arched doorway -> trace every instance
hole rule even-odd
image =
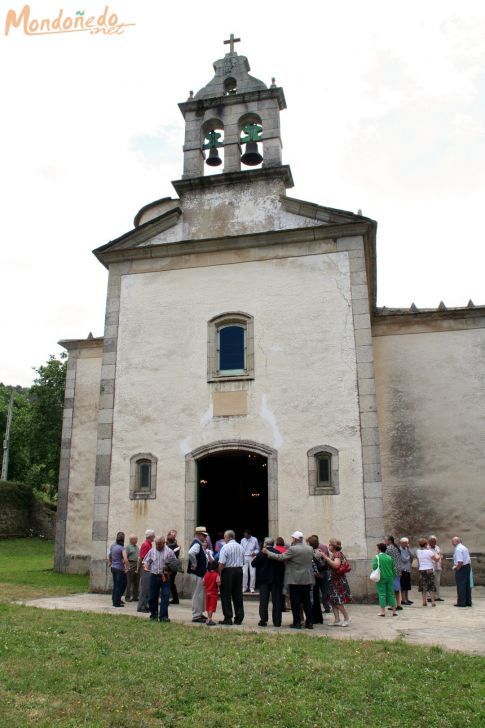
[[[229,528],[235,530],[238,540],[242,535],[244,528],[250,528],[253,534],[260,539],[269,534],[277,536],[277,454],[275,450],[265,445],[250,441],[231,440],[212,443],[192,451],[186,457],[186,536],[190,537],[194,529],[196,520],[208,528],[210,535],[214,539],[218,532]]]

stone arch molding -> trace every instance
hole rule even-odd
[[[278,534],[278,512],[277,461],[277,450],[267,445],[249,440],[232,439],[217,441],[201,446],[186,454],[185,459],[186,466],[185,487],[185,537],[190,540],[195,528],[197,462],[208,455],[232,451],[251,452],[267,457],[268,467],[268,532],[276,538]]]

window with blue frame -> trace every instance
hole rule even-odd
[[[236,374],[244,374],[246,366],[246,326],[239,324],[229,324],[218,327],[218,371],[227,375]]]
[[[254,379],[254,326],[253,317],[243,312],[227,312],[212,318],[208,323],[208,381],[214,381],[223,379]]]

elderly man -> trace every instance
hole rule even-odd
[[[428,547],[435,555],[439,557],[439,560],[433,562],[433,567],[435,586],[435,601],[445,601],[440,596],[440,585],[442,569],[443,554],[440,548],[437,544],[436,536],[431,535],[428,540]]]
[[[137,545],[138,537],[132,533],[129,537],[129,542],[126,547],[126,551],[128,560],[127,585],[126,594],[126,602],[137,602],[139,595],[139,587],[140,575],[138,569],[138,562],[139,548]]]
[[[158,618],[160,622],[169,622],[168,612],[168,608],[170,593],[170,575],[172,571],[176,571],[179,563],[172,550],[166,546],[165,536],[162,536],[155,539],[155,547],[152,547],[143,560],[143,565],[149,570],[150,576],[150,595],[149,599],[150,619],[157,620],[158,605],[160,592],[161,594]]]
[[[140,590],[137,611],[140,612],[150,612],[148,603],[149,599],[150,581],[150,574],[149,570],[145,570],[142,564],[145,557],[152,548],[155,537],[155,531],[152,529],[147,529],[145,533],[145,540],[142,544],[139,551],[137,565],[137,571],[140,576]]]
[[[198,526],[195,530],[195,534],[188,552],[189,563],[188,564],[188,573],[191,574],[192,582],[192,622],[198,623],[205,623],[208,619],[203,613],[205,605],[205,593],[203,585],[203,578],[207,570],[207,558],[205,552],[205,540],[208,534],[204,526]]]
[[[304,537],[302,531],[295,531],[291,536],[291,545],[285,553],[273,553],[265,547],[262,552],[271,559],[284,561],[286,569],[285,580],[289,586],[291,607],[293,618],[292,629],[301,629],[300,612],[302,605],[305,615],[305,627],[313,630],[313,621],[311,599],[311,590],[315,582],[312,562],[314,553],[313,549],[303,542]]]
[[[454,554],[453,556],[455,576],[457,591],[457,603],[453,606],[458,607],[471,607],[472,605],[470,576],[471,568],[471,561],[468,548],[464,545],[459,537],[455,536],[452,540],[452,544],[454,547]]]
[[[281,627],[282,615],[282,593],[284,578],[284,564],[270,560],[267,555],[259,551],[256,555],[252,562],[252,566],[255,570],[256,574],[255,583],[259,591],[259,610],[260,620],[257,626],[266,627],[268,622],[268,609],[270,594],[272,601],[272,618],[273,626],[277,627]],[[267,537],[264,540],[264,546],[269,552],[277,554],[279,553],[274,547],[274,539]]]
[[[244,532],[244,536],[241,540],[241,546],[243,547],[245,556],[243,570],[243,592],[255,592],[255,585],[256,573],[252,563],[254,558],[260,550],[258,541],[251,533],[248,528]]]
[[[242,592],[243,580],[244,549],[240,544],[235,541],[235,533],[231,530],[227,530],[224,535],[224,539],[225,543],[220,551],[219,560],[219,571],[221,578],[221,605],[224,617],[225,618],[218,623],[226,625],[233,625],[233,606],[234,608],[234,624],[240,625],[244,618],[243,591]]]

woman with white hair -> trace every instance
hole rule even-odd
[[[414,603],[409,600],[409,592],[411,589],[411,569],[412,555],[409,546],[409,539],[403,536],[400,540],[400,547],[399,545],[401,556],[402,570],[400,578],[401,594],[401,605],[411,605]]]
[[[150,612],[148,601],[149,603],[150,581],[150,571],[145,569],[142,564],[143,560],[152,548],[155,537],[155,531],[152,529],[147,529],[145,533],[145,540],[141,545],[138,557],[137,571],[140,575],[140,589],[137,612]]]

